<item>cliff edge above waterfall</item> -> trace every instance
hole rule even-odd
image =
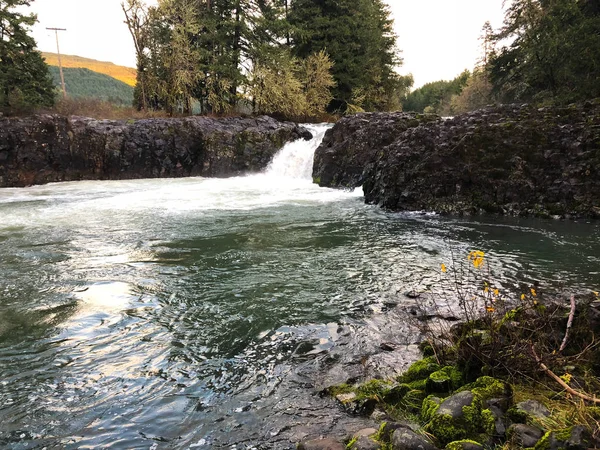
[[[196,176],[219,177],[235,176],[263,170],[286,142],[301,138],[309,139],[311,135],[307,130],[291,122],[279,122],[269,117],[219,119],[203,117],[193,117],[178,119],[152,119],[119,121],[49,115],[39,115],[22,118],[0,118],[0,187],[17,187],[62,181],[124,179]]]

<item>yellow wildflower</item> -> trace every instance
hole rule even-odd
[[[572,379],[572,375],[568,373],[565,373],[564,375],[560,377],[568,386],[570,384]]]
[[[531,293],[533,297],[536,297],[537,293],[536,295],[536,290],[533,288],[531,288]]]
[[[447,272],[447,268],[445,264],[442,264],[441,266],[441,270],[444,274],[445,273]]]
[[[526,294],[521,294],[521,301],[524,301],[526,296],[524,295]]]
[[[483,265],[484,261],[485,253],[481,251],[471,251],[468,258],[473,264],[475,268],[479,268]]]
[[[486,310],[489,313],[493,313],[495,310],[496,309],[492,306],[488,306],[487,305]]]
[[[494,292],[494,294],[497,298],[499,295],[499,289],[495,289]]]
[[[489,287],[486,286],[484,289],[484,291],[486,294],[489,293]]]

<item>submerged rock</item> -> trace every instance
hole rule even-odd
[[[394,211],[434,211],[442,213],[470,214],[483,212],[500,214],[574,218],[579,217],[600,218],[600,99],[580,105],[536,109],[527,105],[509,105],[487,108],[445,120],[417,120],[414,127],[404,127],[410,121],[398,113],[361,115],[343,119],[330,130],[316,155],[313,176],[320,185],[334,187],[355,187],[363,184],[366,201]]]
[[[177,119],[152,119],[120,121],[49,115],[39,115],[22,118],[0,118],[0,187],[16,187],[60,181],[124,179],[196,176],[219,177],[236,176],[265,169],[276,153],[285,143],[300,138],[310,139],[310,132],[296,124],[277,121],[269,117],[219,119],[204,117],[192,117]]]

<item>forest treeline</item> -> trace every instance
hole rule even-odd
[[[404,109],[422,112],[433,112],[445,115],[452,115],[476,109],[486,105],[500,103],[532,103],[540,105],[565,104],[582,101],[586,99],[600,97],[600,2],[596,0],[513,0],[506,9],[504,24],[499,30],[493,30],[488,22],[483,26],[481,38],[481,57],[472,73],[465,71],[452,81],[441,81],[427,84],[409,94],[403,103]]]
[[[76,99],[82,98],[89,99],[96,99],[122,106],[130,106],[133,102],[133,88],[123,82],[104,74],[98,73],[85,68],[64,68],[63,70],[66,87],[69,97]],[[54,85],[58,88],[60,85],[60,79],[59,68],[55,66],[49,66],[49,70],[53,80]]]
[[[395,70],[401,63],[388,7],[382,0],[160,0],[157,6],[146,6],[143,0],[126,0],[123,9],[137,52],[138,82],[136,88],[136,103],[139,108],[164,109],[170,112],[190,113],[196,104],[202,113],[225,113],[238,109],[290,118],[314,118],[327,111],[336,113],[363,110],[392,110],[401,108],[401,101],[412,84],[412,78],[400,76]]]
[[[149,6],[142,0],[123,0],[123,14],[134,41],[137,58],[137,81],[134,93],[134,106],[141,110],[169,114],[210,113],[217,114],[256,113],[297,120],[322,120],[324,113],[343,114],[359,111],[413,110],[452,115],[493,103],[528,102],[536,104],[563,104],[600,96],[600,3],[596,0],[514,0],[506,5],[504,25],[497,31],[486,23],[481,36],[482,54],[474,69],[458,75],[455,80],[430,83],[410,93],[413,77],[398,75],[401,62],[389,10],[384,0],[159,0],[157,5]],[[29,34],[36,17],[21,13],[33,0],[2,0],[0,11],[0,113],[53,105],[56,94],[48,69]]]

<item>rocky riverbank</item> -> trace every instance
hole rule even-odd
[[[216,119],[204,117],[193,117],[178,119],[153,119],[118,121],[48,115],[20,118],[0,118],[0,187],[17,187],[62,181],[125,179],[196,176],[225,177],[260,171],[266,167],[276,153],[285,143],[300,138],[310,139],[310,132],[295,124],[279,122],[269,117]]]
[[[561,302],[542,301],[533,290],[517,307],[491,308],[485,317],[442,328],[443,337],[427,332],[429,339],[420,345],[424,358],[414,363],[399,376],[375,378],[358,384],[352,377],[346,382],[326,388],[324,393],[337,400],[339,406],[351,416],[364,418],[372,421],[344,435],[330,435],[301,442],[298,448],[308,450],[400,450],[421,449],[472,450],[497,448],[541,450],[586,450],[600,446],[600,409],[596,405],[599,401],[585,393],[598,392],[598,350],[589,347],[600,328],[600,305],[597,294],[583,296],[577,307],[565,308]]]
[[[491,213],[548,217],[579,217],[600,218],[600,99],[583,104],[564,107],[535,108],[527,105],[509,105],[487,108],[446,120],[435,116],[396,113],[382,114],[360,114],[342,119],[328,134],[315,156],[314,181],[322,186],[346,188],[363,185],[366,201],[393,211],[422,210],[460,214]]]

